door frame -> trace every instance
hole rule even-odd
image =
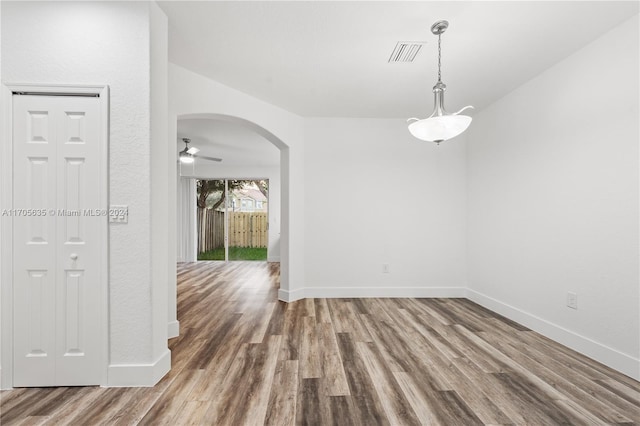
[[[231,198],[229,195],[228,184],[228,180],[250,180],[254,181],[265,180],[268,182],[268,188],[270,188],[270,178],[224,178],[225,182],[225,189],[226,193],[225,198],[225,208],[228,213],[230,205]],[[230,215],[225,214],[225,261],[229,263],[229,223]],[[267,255],[267,259],[264,261],[268,262],[269,256],[270,231],[269,227],[271,216],[270,218],[271,210],[269,207],[269,196],[267,196]]]
[[[16,84],[2,84],[0,98],[0,127],[5,130],[0,135],[0,211],[13,209],[13,99],[14,93],[26,93],[47,96],[96,96],[100,104],[100,123],[101,127],[99,169],[100,191],[100,205],[94,208],[108,210],[109,202],[109,85],[62,85]],[[0,379],[0,389],[9,389],[13,387],[13,233],[13,220],[11,216],[0,216]],[[99,254],[100,274],[100,292],[102,299],[100,316],[101,326],[99,331],[101,343],[100,357],[101,361],[101,386],[107,386],[109,339],[109,293],[108,289],[109,271],[109,234],[108,219],[99,226],[103,251]]]

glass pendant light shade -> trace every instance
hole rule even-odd
[[[442,116],[436,116],[412,122],[408,127],[411,134],[415,137],[421,140],[439,143],[452,138],[460,134],[466,130],[472,121],[471,117],[463,115],[446,115]]]

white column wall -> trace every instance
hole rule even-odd
[[[150,100],[151,126],[150,148],[151,164],[151,207],[149,213],[151,220],[151,268],[153,319],[152,363],[158,360],[170,361],[170,354],[167,348],[168,330],[166,325],[169,321],[167,310],[169,281],[173,286],[177,278],[173,246],[169,246],[170,230],[174,229],[174,222],[170,222],[169,208],[175,200],[169,198],[169,175],[167,171],[172,165],[169,161],[169,153],[174,145],[169,143],[168,110],[168,18],[155,2],[150,2],[150,38],[151,82]]]
[[[2,4],[0,4],[0,84],[4,81],[2,77]],[[0,128],[4,129],[8,128],[8,123],[6,123],[6,115],[4,102],[0,101]],[[2,339],[0,339],[0,389],[3,389],[9,385],[5,385],[5,379],[2,373],[2,358],[3,354]],[[0,296],[0,334],[5,334],[2,307],[3,303],[2,298]],[[0,290],[2,287],[2,281],[4,280],[5,272],[3,269],[3,260],[0,259]],[[0,172],[0,190],[4,191],[5,180]],[[7,240],[3,236],[2,226],[0,224],[0,241]],[[3,166],[3,162],[7,159],[0,159],[0,166]],[[4,136],[0,133],[0,141]],[[4,203],[1,197],[0,198],[0,203]]]

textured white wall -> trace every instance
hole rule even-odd
[[[169,164],[170,152],[174,148],[174,144],[169,144],[168,109],[168,18],[155,2],[150,2],[150,80],[151,90],[150,94],[151,122],[150,152],[151,158],[151,207],[149,212],[151,221],[151,271],[153,345],[152,362],[166,355],[167,350],[168,329],[167,325],[169,321],[167,310],[169,281],[174,286],[177,278],[173,246],[169,246],[170,230],[175,229],[168,213],[176,199],[169,200],[169,174],[167,170],[173,168],[173,164]]]
[[[185,261],[184,241],[178,238],[178,229],[177,224],[182,223],[180,204],[181,200],[178,196],[179,193],[180,181],[177,171],[177,155],[175,147],[171,142],[175,142],[177,135],[177,119],[172,107],[169,75],[167,73],[168,83],[168,100],[169,104],[168,123],[168,132],[169,150],[168,157],[169,167],[167,172],[168,176],[167,193],[171,204],[171,200],[176,200],[175,205],[168,209],[168,220],[169,222],[167,230],[168,238],[168,245],[170,252],[170,260]],[[170,279],[167,289],[168,295],[167,311],[168,319],[168,337],[172,338],[180,335],[179,322],[177,318],[177,277],[176,280]],[[169,274],[177,275],[176,266],[174,262],[170,262],[170,266],[171,270]],[[167,71],[169,73],[169,64]]]
[[[152,363],[157,358],[152,345],[153,325],[151,242],[151,226],[150,139],[151,135],[150,86],[150,2],[2,2],[2,77],[4,82],[52,84],[106,84],[110,86],[109,195],[110,204],[129,205],[129,224],[110,226],[110,267],[109,272],[110,312],[110,365],[136,365]]]
[[[2,73],[2,5],[0,2],[0,83],[4,81]],[[4,109],[4,102],[0,102],[0,128],[4,129],[9,125],[5,121],[5,117],[6,113]],[[0,338],[0,389],[4,388],[4,377],[2,374],[2,342]],[[0,333],[4,333],[2,317],[2,301],[0,297]],[[3,274],[3,263],[0,259],[0,281],[2,280]],[[0,188],[2,188],[4,184],[2,176],[0,174]],[[0,225],[0,241],[3,241],[2,228]],[[0,134],[0,138],[2,137]]]
[[[465,205],[466,199],[464,135],[440,145],[419,141],[411,136],[403,119],[306,119],[305,162],[305,263],[307,296],[446,296],[463,295],[466,284],[465,269]],[[389,264],[390,273],[383,273],[383,263]]]
[[[468,135],[469,284],[473,298],[562,342],[638,378],[640,374],[640,323],[638,202],[639,180],[639,65],[638,20],[636,16],[564,60],[476,115]],[[578,310],[565,306],[567,292],[578,293]]]

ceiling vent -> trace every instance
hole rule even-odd
[[[399,41],[396,45],[388,60],[389,63],[413,62],[415,58],[418,54],[423,46],[427,42],[413,41]]]

